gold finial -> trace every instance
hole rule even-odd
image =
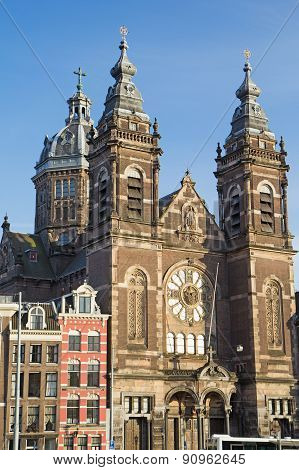
[[[126,26],[122,25],[120,28],[120,33],[122,37],[122,40],[125,41],[126,41],[126,37],[128,33],[128,28]]]
[[[249,49],[245,49],[243,52],[244,56],[246,60],[247,63],[248,61],[251,56],[251,51]]]

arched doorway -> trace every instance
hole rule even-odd
[[[224,399],[218,392],[212,391],[207,394],[204,399],[204,420],[203,427],[205,442],[214,434],[229,434],[229,429],[227,429],[227,423],[225,409]]]
[[[168,450],[198,450],[198,416],[197,412],[198,408],[195,397],[186,391],[179,391],[172,395],[168,403],[166,443]]]

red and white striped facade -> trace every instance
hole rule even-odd
[[[69,295],[62,299],[61,311],[58,316],[62,336],[61,351],[61,369],[60,378],[59,425],[58,449],[62,450],[71,449],[75,450],[84,448],[89,449],[106,449],[106,408],[107,386],[107,326],[108,316],[101,313],[95,299],[97,292],[85,283],[72,293],[72,299]],[[98,419],[96,423],[91,423],[87,416],[87,408],[89,400],[97,401],[99,406],[98,413]],[[79,400],[78,423],[72,421],[68,416],[67,404],[69,400]],[[79,377],[79,386],[71,386],[68,371],[70,365],[79,363],[80,368]],[[99,364],[99,377],[98,384],[91,386],[88,382],[88,367],[92,364]],[[99,350],[89,350],[88,337],[99,334]],[[90,311],[85,312],[78,306],[81,297],[90,298]],[[79,336],[80,342],[79,350],[70,347],[70,336],[75,333]]]

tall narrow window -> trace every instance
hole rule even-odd
[[[68,364],[68,386],[76,387],[80,387],[80,362],[77,360],[76,360],[71,363]]]
[[[56,427],[56,406],[46,406],[45,409],[45,419],[44,421],[45,431],[55,431]]]
[[[46,389],[45,396],[48,397],[56,397],[57,395],[57,373],[47,373],[46,376]]]
[[[58,361],[58,344],[54,345],[48,345],[47,348],[47,363],[57,363]]]
[[[167,352],[170,353],[174,353],[175,351],[175,337],[173,333],[171,332],[170,331],[167,335]]]
[[[197,352],[200,356],[201,355],[205,354],[205,339],[204,335],[199,335],[197,338]]]
[[[32,308],[29,312],[29,315],[30,319],[29,326],[31,330],[39,330],[44,328],[44,310],[40,307],[34,307],[36,308]]]
[[[86,435],[84,436],[79,436],[78,439],[78,447],[77,445],[78,450],[87,450],[87,437]]]
[[[88,334],[88,351],[100,351],[100,333],[96,331],[90,331]]]
[[[64,449],[67,450],[73,450],[74,448],[74,440],[73,436],[65,436],[64,439]]]
[[[70,180],[70,197],[75,197],[76,193],[75,184],[75,180],[76,179],[72,178]]]
[[[28,390],[28,397],[40,397],[40,373],[29,373]]]
[[[238,188],[234,188],[231,192],[230,197],[230,208],[231,230],[231,234],[234,235],[239,233],[240,231],[240,197]]]
[[[139,171],[131,168],[128,173],[128,214],[129,218],[136,219],[141,219],[143,210],[143,194],[142,181],[142,177]]]
[[[67,424],[78,424],[79,422],[79,397],[76,398],[67,400]]]
[[[273,196],[272,191],[269,186],[263,185],[260,190],[260,200],[261,222],[261,231],[270,233],[273,232],[274,228],[273,200]]]
[[[35,432],[39,431],[39,406],[30,406],[28,407],[27,424],[27,432]]]
[[[11,397],[15,397],[16,379],[16,373],[12,373],[11,378]],[[21,372],[20,377],[20,395],[21,399],[23,397],[24,381],[24,372]]]
[[[79,298],[79,313],[91,313],[91,296],[86,296],[80,295]]]
[[[62,191],[61,180],[56,180],[55,187],[55,195],[56,199],[60,199],[62,195]]]
[[[30,345],[30,363],[41,363],[42,351],[42,345],[41,345],[34,344]]]
[[[101,448],[101,436],[92,436],[91,441],[91,449],[94,450],[100,450]]]
[[[98,361],[94,360],[88,364],[88,371],[87,382],[87,386],[92,387],[98,387],[99,385],[99,379],[100,365]]]
[[[129,340],[134,340],[137,342],[144,342],[146,335],[146,321],[147,301],[146,296],[147,292],[147,282],[146,277],[142,271],[137,269],[129,276],[128,287],[128,336]]]
[[[74,330],[69,332],[69,351],[80,351],[81,347],[81,335],[80,331]]]
[[[10,432],[12,432],[14,431],[15,415],[15,407],[10,407],[10,411],[9,428]],[[19,409],[19,430],[21,433],[22,427],[22,406],[20,406]]]
[[[98,182],[98,204],[99,222],[101,222],[106,219],[107,213],[107,208],[108,186],[108,175],[106,169],[103,169],[100,173],[99,179]]]
[[[269,280],[266,285],[265,294],[266,292],[266,312],[267,334],[268,347],[281,348],[282,344],[282,323],[281,319],[282,315],[281,289],[279,284],[274,280]]]
[[[98,424],[99,422],[99,400],[97,399],[93,399],[91,400],[87,400],[87,423],[90,424]]]
[[[65,198],[69,197],[69,181],[65,179],[64,181],[63,179],[63,197]]]
[[[188,334],[187,339],[187,350],[188,354],[195,354],[195,336],[192,334]]]
[[[18,347],[16,343],[14,346],[13,344],[13,351],[12,362],[15,363],[17,362],[17,355]],[[25,357],[25,344],[21,344],[21,352],[20,356],[21,358],[20,362],[23,363],[24,363]]]
[[[176,352],[179,354],[185,354],[185,338],[184,334],[180,333],[176,335]]]

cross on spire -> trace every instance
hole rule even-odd
[[[124,42],[126,41],[126,37],[128,33],[128,28],[126,26],[122,25],[120,28],[120,33],[122,37],[122,41]]]
[[[249,60],[249,59],[251,56],[251,51],[249,49],[245,49],[243,52],[246,62],[247,64]]]
[[[82,83],[82,79],[83,75],[85,78],[86,74],[86,73],[82,71],[81,66],[80,68],[79,66],[78,71],[76,71],[72,72],[76,75],[78,75],[78,78],[77,89],[80,93],[81,92],[83,88]]]

